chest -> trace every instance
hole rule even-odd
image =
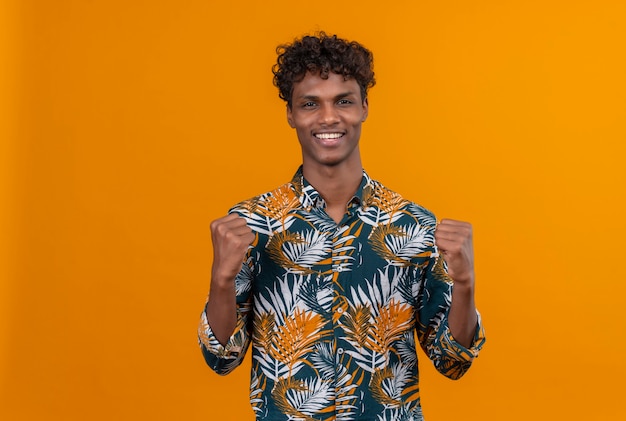
[[[266,237],[255,251],[255,272],[253,291],[257,302],[264,302],[273,307],[276,301],[282,302],[279,306],[286,312],[298,306],[322,313],[328,313],[338,308],[362,305],[376,307],[401,303],[413,307],[420,289],[431,246],[427,237],[419,234],[419,225],[399,222],[392,224],[368,224],[356,215],[345,215],[339,225],[326,214],[307,213],[297,215],[289,226]]]

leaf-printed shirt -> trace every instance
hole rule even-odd
[[[291,182],[272,191],[236,205],[231,211],[245,218],[255,237],[235,282],[237,306],[237,327],[225,347],[214,336],[203,311],[199,327],[199,343],[207,364],[219,374],[227,374],[240,364],[250,344],[252,348],[250,400],[258,420],[314,420],[421,420],[417,348],[418,343],[440,373],[453,379],[461,377],[468,369],[485,341],[480,316],[472,346],[468,349],[457,343],[450,333],[447,317],[451,301],[452,283],[434,245],[435,218],[433,214],[373,180],[364,171],[362,181],[338,225],[326,212],[324,199],[304,178],[300,167]]]

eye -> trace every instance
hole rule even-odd
[[[309,101],[302,104],[303,109],[304,108],[311,108],[316,106],[316,103],[311,101]]]
[[[352,104],[352,101],[351,101],[347,99],[340,99],[338,102],[339,105],[348,105]]]

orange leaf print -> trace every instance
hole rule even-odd
[[[304,311],[297,309],[292,316],[287,318],[285,324],[280,327],[272,339],[272,347],[270,351],[270,355],[282,363],[291,367],[296,362],[304,356],[312,351],[313,345],[319,342],[319,337],[328,334],[328,331],[323,330],[324,323],[320,315],[316,313]]]
[[[401,303],[397,303],[392,299],[388,306],[381,306],[378,310],[378,315],[374,318],[374,322],[370,329],[370,336],[368,337],[367,344],[369,348],[381,354],[386,354],[393,342],[400,339],[401,335],[407,330],[411,328],[411,321],[413,310],[409,305]]]

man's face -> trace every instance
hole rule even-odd
[[[294,83],[291,108],[287,107],[287,116],[290,127],[295,128],[302,149],[303,165],[310,169],[347,164],[354,164],[360,166],[360,155],[358,146],[361,130],[361,124],[365,121],[368,111],[367,101],[362,99],[358,83],[352,78],[345,80],[343,76],[330,72],[328,79],[323,79],[317,74],[307,73],[302,81]]]

